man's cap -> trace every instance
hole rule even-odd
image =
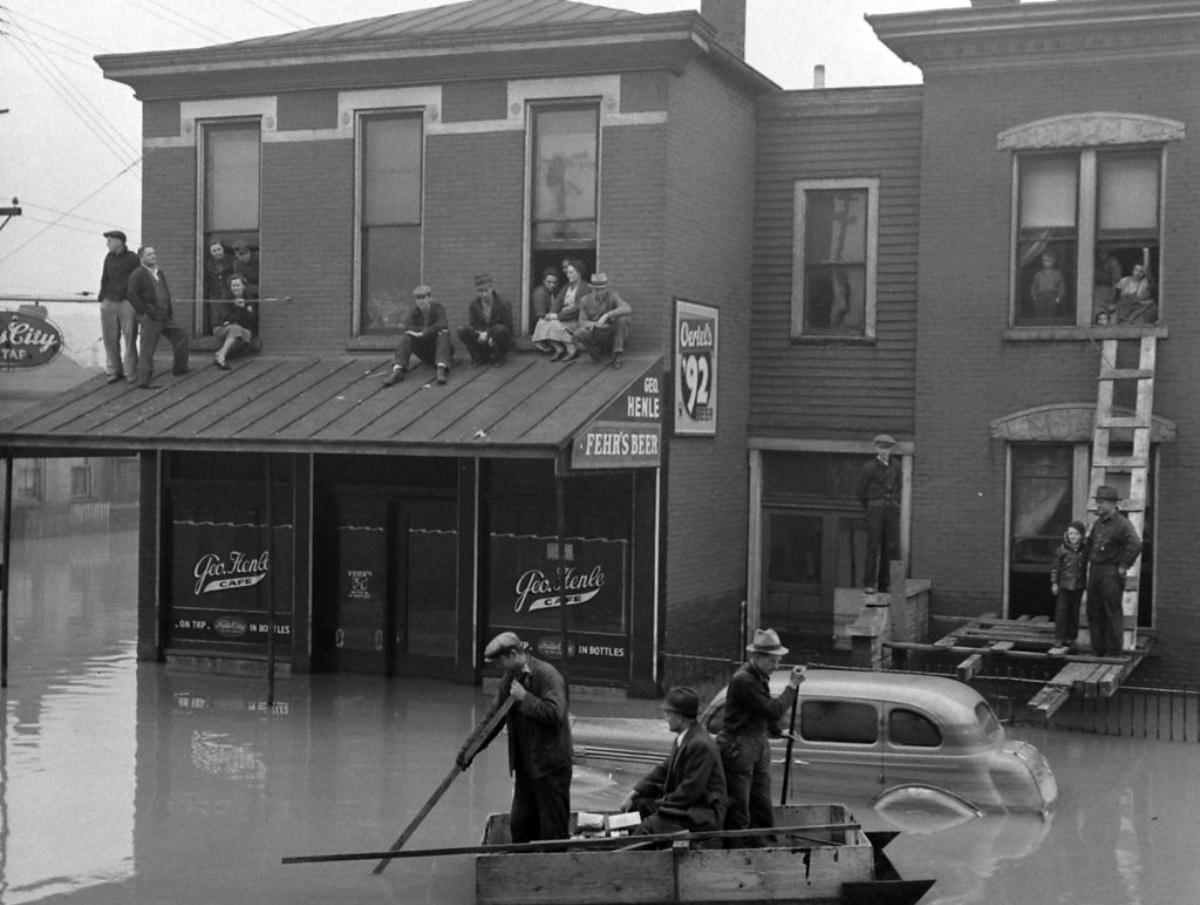
[[[427,296],[432,296],[432,290],[430,286],[423,284],[414,288],[413,293],[414,297]]]
[[[695,719],[699,712],[699,696],[691,687],[673,687],[668,692],[661,709],[666,712],[673,712],[690,719]]]
[[[488,662],[493,661],[509,651],[521,651],[525,649],[525,645],[513,631],[505,631],[494,637],[486,646],[484,652],[484,660]]]
[[[589,282],[590,286],[594,288],[608,288],[608,279],[606,274],[601,272],[602,273],[594,273]]]
[[[781,656],[788,654],[788,649],[781,644],[778,633],[774,629],[767,628],[755,630],[752,643],[747,646],[746,650],[751,653],[757,653]]]
[[[492,285],[493,281],[490,274],[484,273],[476,274],[474,278],[474,284],[477,289],[481,289]]]
[[[111,230],[103,233],[104,238],[114,238],[119,240],[124,243],[127,242],[127,235],[121,230]]]
[[[1117,490],[1111,486],[1103,485],[1098,487],[1095,496],[1095,500],[1107,500],[1115,502],[1119,501],[1120,496]]]
[[[558,276],[558,269],[552,266],[546,266],[542,271],[542,275],[543,279],[549,276]]]
[[[888,434],[878,434],[873,439],[873,446],[893,448],[897,443],[896,439],[892,436]]]

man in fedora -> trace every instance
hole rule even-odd
[[[141,262],[137,254],[128,248],[126,234],[120,230],[110,230],[103,234],[109,250],[104,259],[99,293],[102,340],[106,358],[107,383],[116,383],[124,377],[131,384],[137,382],[137,360],[136,336],[138,332],[137,313],[129,302],[128,287],[130,278]],[[120,350],[124,341],[124,353]]]
[[[621,806],[622,811],[638,811],[643,821],[632,831],[633,835],[712,831],[722,829],[726,808],[726,781],[719,751],[713,738],[697,721],[700,699],[692,688],[675,686],[668,693],[662,707],[669,728],[675,735],[671,753],[636,784]]]
[[[607,276],[603,273],[594,273],[589,284],[589,293],[581,299],[578,323],[573,336],[574,343],[589,353],[593,362],[599,362],[603,353],[612,350],[611,367],[618,369],[622,367],[624,347],[629,333],[632,308],[614,291],[610,289]]]
[[[862,469],[855,494],[865,511],[867,531],[864,571],[864,589],[866,593],[887,592],[890,581],[890,561],[899,556],[899,542],[902,478],[900,462],[891,457],[891,451],[896,444],[895,438],[887,434],[879,434],[872,439],[876,455]]]
[[[511,695],[517,703],[508,711],[505,722],[508,732],[509,764],[514,783],[510,822],[512,843],[568,838],[570,809],[569,796],[572,771],[572,747],[566,686],[562,675],[551,665],[532,656],[515,632],[505,631],[493,638],[484,649],[484,661],[498,663],[504,670],[497,699],[498,704]],[[474,739],[470,739],[455,759],[459,767],[465,769],[470,765],[465,753]],[[482,751],[501,730],[498,725],[479,747]]]
[[[779,721],[792,707],[805,671],[803,666],[794,666],[788,680],[788,686],[777,698],[770,695],[769,679],[788,651],[772,628],[755,630],[752,643],[747,646],[748,660],[734,674],[727,687],[724,722],[717,739],[724,766],[729,803],[725,821],[725,829],[741,829],[774,826],[774,817],[771,795],[769,738],[783,736]],[[741,845],[752,845],[761,840],[738,840]]]
[[[1122,599],[1126,573],[1141,553],[1142,541],[1137,532],[1126,518],[1117,511],[1119,493],[1111,486],[1099,486],[1095,496],[1098,514],[1085,544],[1088,554],[1087,600],[1086,605],[1092,651],[1099,656],[1119,656],[1123,648],[1123,622]]]

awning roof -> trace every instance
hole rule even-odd
[[[344,453],[552,458],[565,450],[577,432],[661,360],[657,354],[628,355],[621,371],[591,363],[586,357],[566,366],[539,356],[518,354],[502,368],[455,366],[446,385],[434,384],[432,368],[422,365],[410,371],[404,383],[383,387],[391,362],[386,358],[250,356],[226,372],[209,363],[180,378],[160,373],[152,390],[139,389],[123,381],[107,385],[102,375],[0,422],[0,443],[10,454],[49,449],[58,454],[174,450]]]

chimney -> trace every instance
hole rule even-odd
[[[816,64],[813,69],[813,90],[825,89],[825,68],[824,64]]]
[[[719,43],[740,59],[745,59],[746,7],[746,0],[701,0],[701,14],[715,29]]]

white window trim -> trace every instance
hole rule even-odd
[[[431,118],[436,118],[440,103],[440,87],[437,91],[438,106],[414,105],[396,107],[392,106],[377,107],[369,105],[373,101],[420,98],[422,89],[403,89],[372,92],[347,92],[339,96],[339,129],[344,123],[341,101],[342,96],[355,95],[367,106],[350,108],[349,121],[354,144],[354,191],[351,336],[355,338],[372,335],[363,332],[361,303],[362,279],[361,265],[362,255],[362,151],[363,131],[360,124],[365,116],[418,114],[422,117],[421,168],[421,207],[420,246],[418,267],[423,282],[426,217],[426,173],[428,128]]]
[[[880,178],[870,178],[799,180],[794,181],[793,218],[793,249],[790,339],[815,340],[830,342],[857,342],[876,339],[876,325],[878,242],[878,213]],[[862,334],[805,333],[804,328],[804,296],[806,208],[806,193],[810,191],[835,191],[841,189],[866,189],[868,194],[868,225],[865,270],[864,328]]]

